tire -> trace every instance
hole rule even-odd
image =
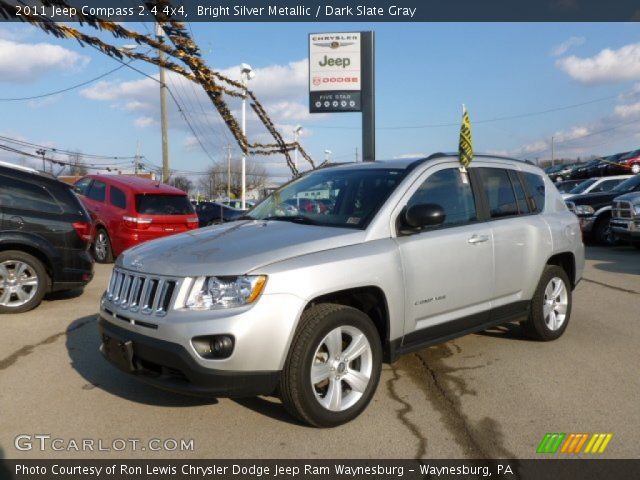
[[[616,240],[614,235],[611,230],[610,225],[610,217],[607,216],[597,219],[593,230],[593,239],[599,244],[605,246],[612,246],[616,244]]]
[[[544,269],[537,288],[531,301],[529,318],[522,325],[525,333],[529,338],[540,341],[550,341],[559,338],[565,331],[570,319],[572,303],[572,293],[569,279],[565,270],[558,266],[548,264]],[[559,293],[550,299],[552,293]],[[554,303],[549,303],[557,299],[561,301]],[[558,287],[561,282],[562,288]]]
[[[40,304],[45,294],[49,288],[50,280],[45,268],[41,261],[32,255],[19,251],[5,251],[0,253],[0,313],[19,313],[26,312],[35,308]]]
[[[640,172],[640,163],[634,163],[631,167],[631,172],[634,174],[639,174]]]
[[[320,304],[304,312],[290,349],[279,383],[280,397],[289,413],[301,421],[315,427],[335,427],[355,419],[367,406],[375,393],[381,372],[382,350],[378,331],[369,317],[358,309],[336,304]],[[358,352],[355,358],[344,358],[351,346]],[[312,384],[312,364],[319,381]]]
[[[98,263],[104,264],[113,263],[113,253],[111,244],[109,236],[106,230],[101,227],[97,229],[96,238],[92,247],[92,253],[95,260]]]

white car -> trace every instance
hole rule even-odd
[[[634,175],[617,175],[619,176],[614,176],[591,178],[584,181],[577,185],[567,193],[562,193],[563,200],[566,200],[576,195],[582,194],[606,192],[609,191],[623,181],[633,176]]]

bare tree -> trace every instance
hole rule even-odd
[[[85,176],[88,172],[84,160],[81,153],[74,153],[68,154],[69,164],[69,169],[70,175]]]
[[[181,190],[189,194],[193,188],[193,182],[188,178],[184,176],[171,177],[168,183],[172,186]]]
[[[242,189],[241,162],[238,159],[231,162],[229,175],[229,168],[226,162],[216,163],[209,168],[206,175],[201,178],[199,182],[199,187],[211,197],[221,196],[226,197],[229,190],[232,197],[237,198],[241,197]],[[268,175],[264,166],[252,161],[246,161],[246,187],[247,191],[255,190],[264,187],[268,179]]]

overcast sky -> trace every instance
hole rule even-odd
[[[640,147],[640,24],[397,24],[233,24],[195,23],[190,26],[208,64],[238,79],[240,62],[252,64],[257,74],[251,85],[287,139],[291,139],[294,125],[304,126],[302,142],[315,159],[321,161],[327,148],[336,161],[352,161],[360,144],[360,115],[351,113],[314,115],[308,114],[307,87],[307,36],[309,32],[376,31],[378,158],[390,158],[455,150],[462,103],[467,104],[471,117],[475,150],[542,159],[550,157],[550,137],[556,138],[556,158],[608,154]],[[90,47],[81,48],[75,41],[57,39],[25,24],[0,24],[0,135],[44,145],[93,154],[127,156],[135,154],[137,142],[148,163],[161,164],[158,83],[125,67],[81,88],[35,100],[9,101],[5,99],[44,94],[84,82],[119,67],[118,63]],[[233,140],[199,87],[171,74],[168,84],[196,132],[195,136],[170,98],[170,154],[172,168],[198,172],[225,155],[224,147]],[[288,172],[281,156],[250,160],[263,163],[275,178],[284,179]],[[249,118],[250,141],[269,140],[254,117]],[[157,67],[136,61],[133,65],[152,76],[157,76]],[[134,22],[125,26],[147,34],[149,26]],[[102,34],[102,38],[118,46],[126,43]],[[231,107],[236,113],[240,105],[232,101]],[[95,31],[86,26],[83,30],[94,36]],[[13,156],[0,153],[2,160]]]

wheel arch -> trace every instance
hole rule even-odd
[[[305,306],[302,313],[312,307],[322,303],[330,303],[348,306],[356,309],[366,314],[371,319],[379,334],[381,340],[383,351],[383,357],[385,361],[389,361],[390,355],[390,317],[387,299],[385,294],[380,287],[370,285],[368,286],[355,287],[323,294],[316,297],[309,301]]]
[[[47,252],[48,248],[42,248],[42,246],[37,243],[29,241],[25,242],[16,241],[17,239],[5,241],[0,241],[0,252],[11,251],[19,251],[31,255],[40,261],[43,265],[48,276],[47,283],[47,292],[50,291],[54,278],[54,261],[55,255],[52,255],[52,252]]]
[[[546,265],[553,265],[561,267],[567,274],[571,283],[572,290],[576,287],[576,263],[574,254],[571,252],[562,252],[553,255],[547,260]]]

